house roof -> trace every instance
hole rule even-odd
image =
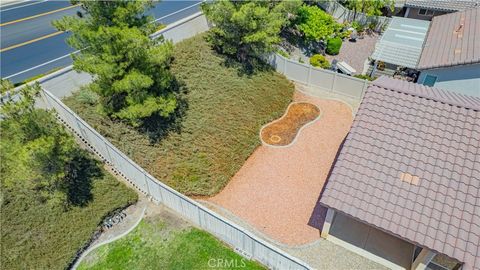
[[[465,263],[464,269],[480,269],[480,98],[467,96],[386,77],[380,77],[367,89],[352,126],[335,163],[320,200],[320,203],[408,241],[444,254]]]
[[[478,7],[480,7],[480,0],[407,0],[404,6],[408,7],[421,8],[431,9],[445,11],[458,11]]]
[[[437,16],[433,18],[420,59],[418,66],[419,69],[426,69],[476,63],[480,63],[480,7],[478,8]]]
[[[428,21],[399,17],[393,17],[381,38],[375,45],[375,49],[371,57],[376,60],[411,68],[416,68],[419,59],[422,51],[423,44],[429,28],[430,22]]]

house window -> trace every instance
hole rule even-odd
[[[438,76],[430,75],[426,75],[425,80],[424,78],[423,85],[424,85],[432,87],[436,83],[437,77]]]
[[[434,11],[432,10],[423,9],[419,9],[418,14],[421,15],[426,16],[430,16],[434,15]]]

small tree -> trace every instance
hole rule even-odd
[[[297,26],[298,28],[308,41],[318,41],[323,40],[334,34],[335,32],[339,30],[340,26],[334,19],[331,15],[325,12],[316,6],[310,6],[304,5],[299,8],[297,20]]]
[[[98,1],[80,0],[79,2],[88,15],[83,18],[66,17],[53,23],[60,30],[73,32],[67,41],[73,47],[82,51],[77,55],[73,55],[75,70],[84,71],[94,75],[94,80],[90,88],[99,95],[103,109],[108,115],[126,120],[134,125],[140,124],[141,119],[156,114],[166,117],[173,113],[177,105],[175,96],[172,92],[172,83],[174,78],[169,69],[172,58],[172,43],[152,40],[148,37],[155,29],[152,18],[144,15],[146,9],[151,7],[151,1]]]
[[[222,53],[233,57],[245,65],[250,69],[263,61],[262,57],[269,53],[275,51],[275,46],[281,41],[279,34],[281,30],[288,22],[288,14],[293,14],[300,1],[227,1],[223,1],[216,1],[203,5],[202,8],[209,21],[213,22],[214,26],[209,33],[209,42],[213,45],[215,49]]]
[[[345,0],[345,6],[350,9],[354,11],[354,16],[353,20],[357,19],[356,18],[357,12],[365,13],[367,16],[379,16],[383,15],[383,9],[387,8],[393,11],[395,2],[394,0],[360,0],[362,1],[356,0]]]
[[[327,59],[322,55],[318,54],[314,54],[310,59],[310,64],[315,67],[320,67],[326,69],[330,68],[331,66]]]
[[[40,201],[47,201],[57,203],[67,203],[67,187],[65,178],[69,172],[70,163],[79,153],[73,138],[69,135],[50,112],[34,107],[36,97],[41,87],[37,84],[33,86],[25,86],[16,94],[16,98],[3,101],[0,108],[1,119],[0,124],[2,135],[0,139],[0,157],[2,161],[0,166],[2,188],[16,188],[20,193],[22,189],[35,190]],[[7,84],[2,83],[2,92],[11,89],[3,89]]]
[[[327,41],[326,53],[330,55],[338,55],[340,51],[340,49],[342,45],[342,39],[339,37],[332,37],[334,38],[329,38]]]

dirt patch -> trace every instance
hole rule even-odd
[[[287,111],[284,116],[266,125],[261,131],[261,139],[265,144],[277,146],[285,146],[291,144],[302,127],[318,118],[320,114],[320,109],[314,104],[303,102],[296,103],[292,103],[287,109]]]

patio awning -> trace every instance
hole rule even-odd
[[[416,68],[418,62],[422,51],[424,41],[429,28],[430,22],[426,21],[399,17],[393,17],[387,28],[380,39],[376,44],[374,53],[372,55],[372,59],[409,68]]]

